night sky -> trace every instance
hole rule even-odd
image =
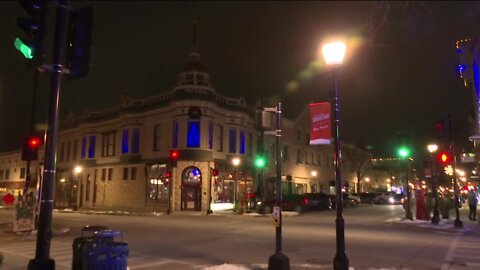
[[[234,97],[244,96],[251,106],[258,98],[263,97],[273,102],[282,100],[287,118],[294,119],[311,101],[329,101],[333,87],[332,79],[319,59],[318,50],[322,40],[333,34],[343,34],[354,49],[348,51],[340,79],[341,139],[363,147],[371,146],[376,156],[393,156],[401,134],[417,147],[417,155],[423,155],[425,144],[433,138],[435,121],[450,114],[454,122],[456,139],[465,142],[468,136],[468,118],[473,109],[472,95],[464,86],[456,71],[457,60],[455,40],[476,35],[480,21],[480,5],[474,2],[316,2],[161,2],[95,1],[95,2],[70,2],[74,7],[92,5],[94,10],[93,44],[91,57],[92,65],[88,77],[70,81],[62,80],[60,107],[61,119],[70,111],[78,113],[87,108],[101,108],[118,104],[120,95],[126,93],[133,97],[146,97],[171,90],[192,46],[192,21],[197,21],[197,41],[202,60],[209,72],[216,91],[224,95]],[[19,149],[22,139],[28,132],[34,72],[25,65],[26,61],[13,46],[13,39],[24,34],[16,25],[16,17],[27,15],[16,2],[0,2],[0,150],[1,151]],[[38,105],[36,113],[37,123],[46,123],[50,75],[45,73],[40,76]],[[51,61],[55,9],[50,5],[47,45],[48,61]]]

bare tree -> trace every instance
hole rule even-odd
[[[359,188],[361,182],[372,166],[372,154],[355,146],[351,145],[345,145],[342,150],[345,156],[345,159],[347,163],[346,165],[350,165],[352,169],[355,173],[357,179],[356,192],[360,192]]]

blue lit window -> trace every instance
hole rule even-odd
[[[240,133],[240,146],[239,153],[241,154],[245,154],[245,130],[241,130]]]
[[[187,145],[187,147],[196,147],[196,148],[200,147],[200,122],[197,120],[189,120],[188,123]]]
[[[139,152],[139,148],[140,132],[140,128],[136,127],[132,129],[132,148],[131,152],[133,153],[137,153]]]
[[[82,138],[81,147],[81,158],[85,158],[86,156],[86,152],[87,138],[85,137]]]
[[[128,153],[129,151],[128,144],[129,146],[129,129],[123,129],[122,136],[122,154]]]
[[[95,158],[95,149],[96,137],[93,135],[91,135],[89,139],[90,139],[89,142],[88,154],[88,158]]]
[[[178,132],[179,126],[177,121],[174,121],[173,124],[172,142],[172,148],[177,148],[178,146]]]
[[[209,137],[208,141],[209,149],[213,149],[213,123],[211,120],[209,123],[209,132],[208,139]]]
[[[229,133],[229,153],[236,153],[236,128],[230,128]]]

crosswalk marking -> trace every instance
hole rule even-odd
[[[479,269],[480,265],[480,257],[477,255],[480,251],[480,239],[477,235],[467,234],[463,232],[457,235],[452,242],[445,258],[445,260],[441,267],[441,270],[462,270]]]
[[[175,260],[133,252],[130,253],[127,259],[130,270],[135,270],[150,269],[157,266],[173,263],[183,264],[192,266],[189,263]],[[50,249],[50,257],[55,260],[55,263],[58,269],[71,269],[73,253],[71,243],[52,239]],[[16,255],[25,258],[25,263],[35,256],[35,250],[36,246],[34,241],[26,241],[24,242],[20,242],[3,245],[0,246],[0,251],[6,255]]]

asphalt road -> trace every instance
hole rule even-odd
[[[88,224],[104,225],[113,229],[123,232],[123,240],[130,246],[129,265],[131,270],[140,269],[201,269],[226,263],[246,265],[251,269],[266,269],[269,256],[275,252],[275,230],[270,216],[210,215],[175,214],[168,216],[127,216],[82,214],[74,213],[54,213],[54,232],[60,232],[65,228],[70,228],[68,232],[55,236],[52,242],[51,257],[56,260],[57,269],[71,269],[71,245],[74,238],[79,236],[82,227]],[[400,222],[404,214],[402,206],[385,206],[370,205],[344,209],[346,249],[351,266],[355,269],[410,269],[414,270],[441,269],[480,269],[480,259],[475,259],[480,251],[480,235],[477,223],[462,219],[466,227],[461,230],[453,229],[452,220],[442,220],[443,225],[435,227],[415,222]],[[323,211],[321,212],[310,212],[297,216],[288,216],[284,218],[283,229],[283,251],[290,259],[292,269],[332,269],[332,261],[335,254],[335,211]],[[29,259],[33,257],[36,237],[9,234],[5,221],[0,238],[0,250],[6,258],[4,270],[24,269]],[[11,218],[12,212],[0,209],[0,222]],[[466,248],[460,245],[465,242]]]

